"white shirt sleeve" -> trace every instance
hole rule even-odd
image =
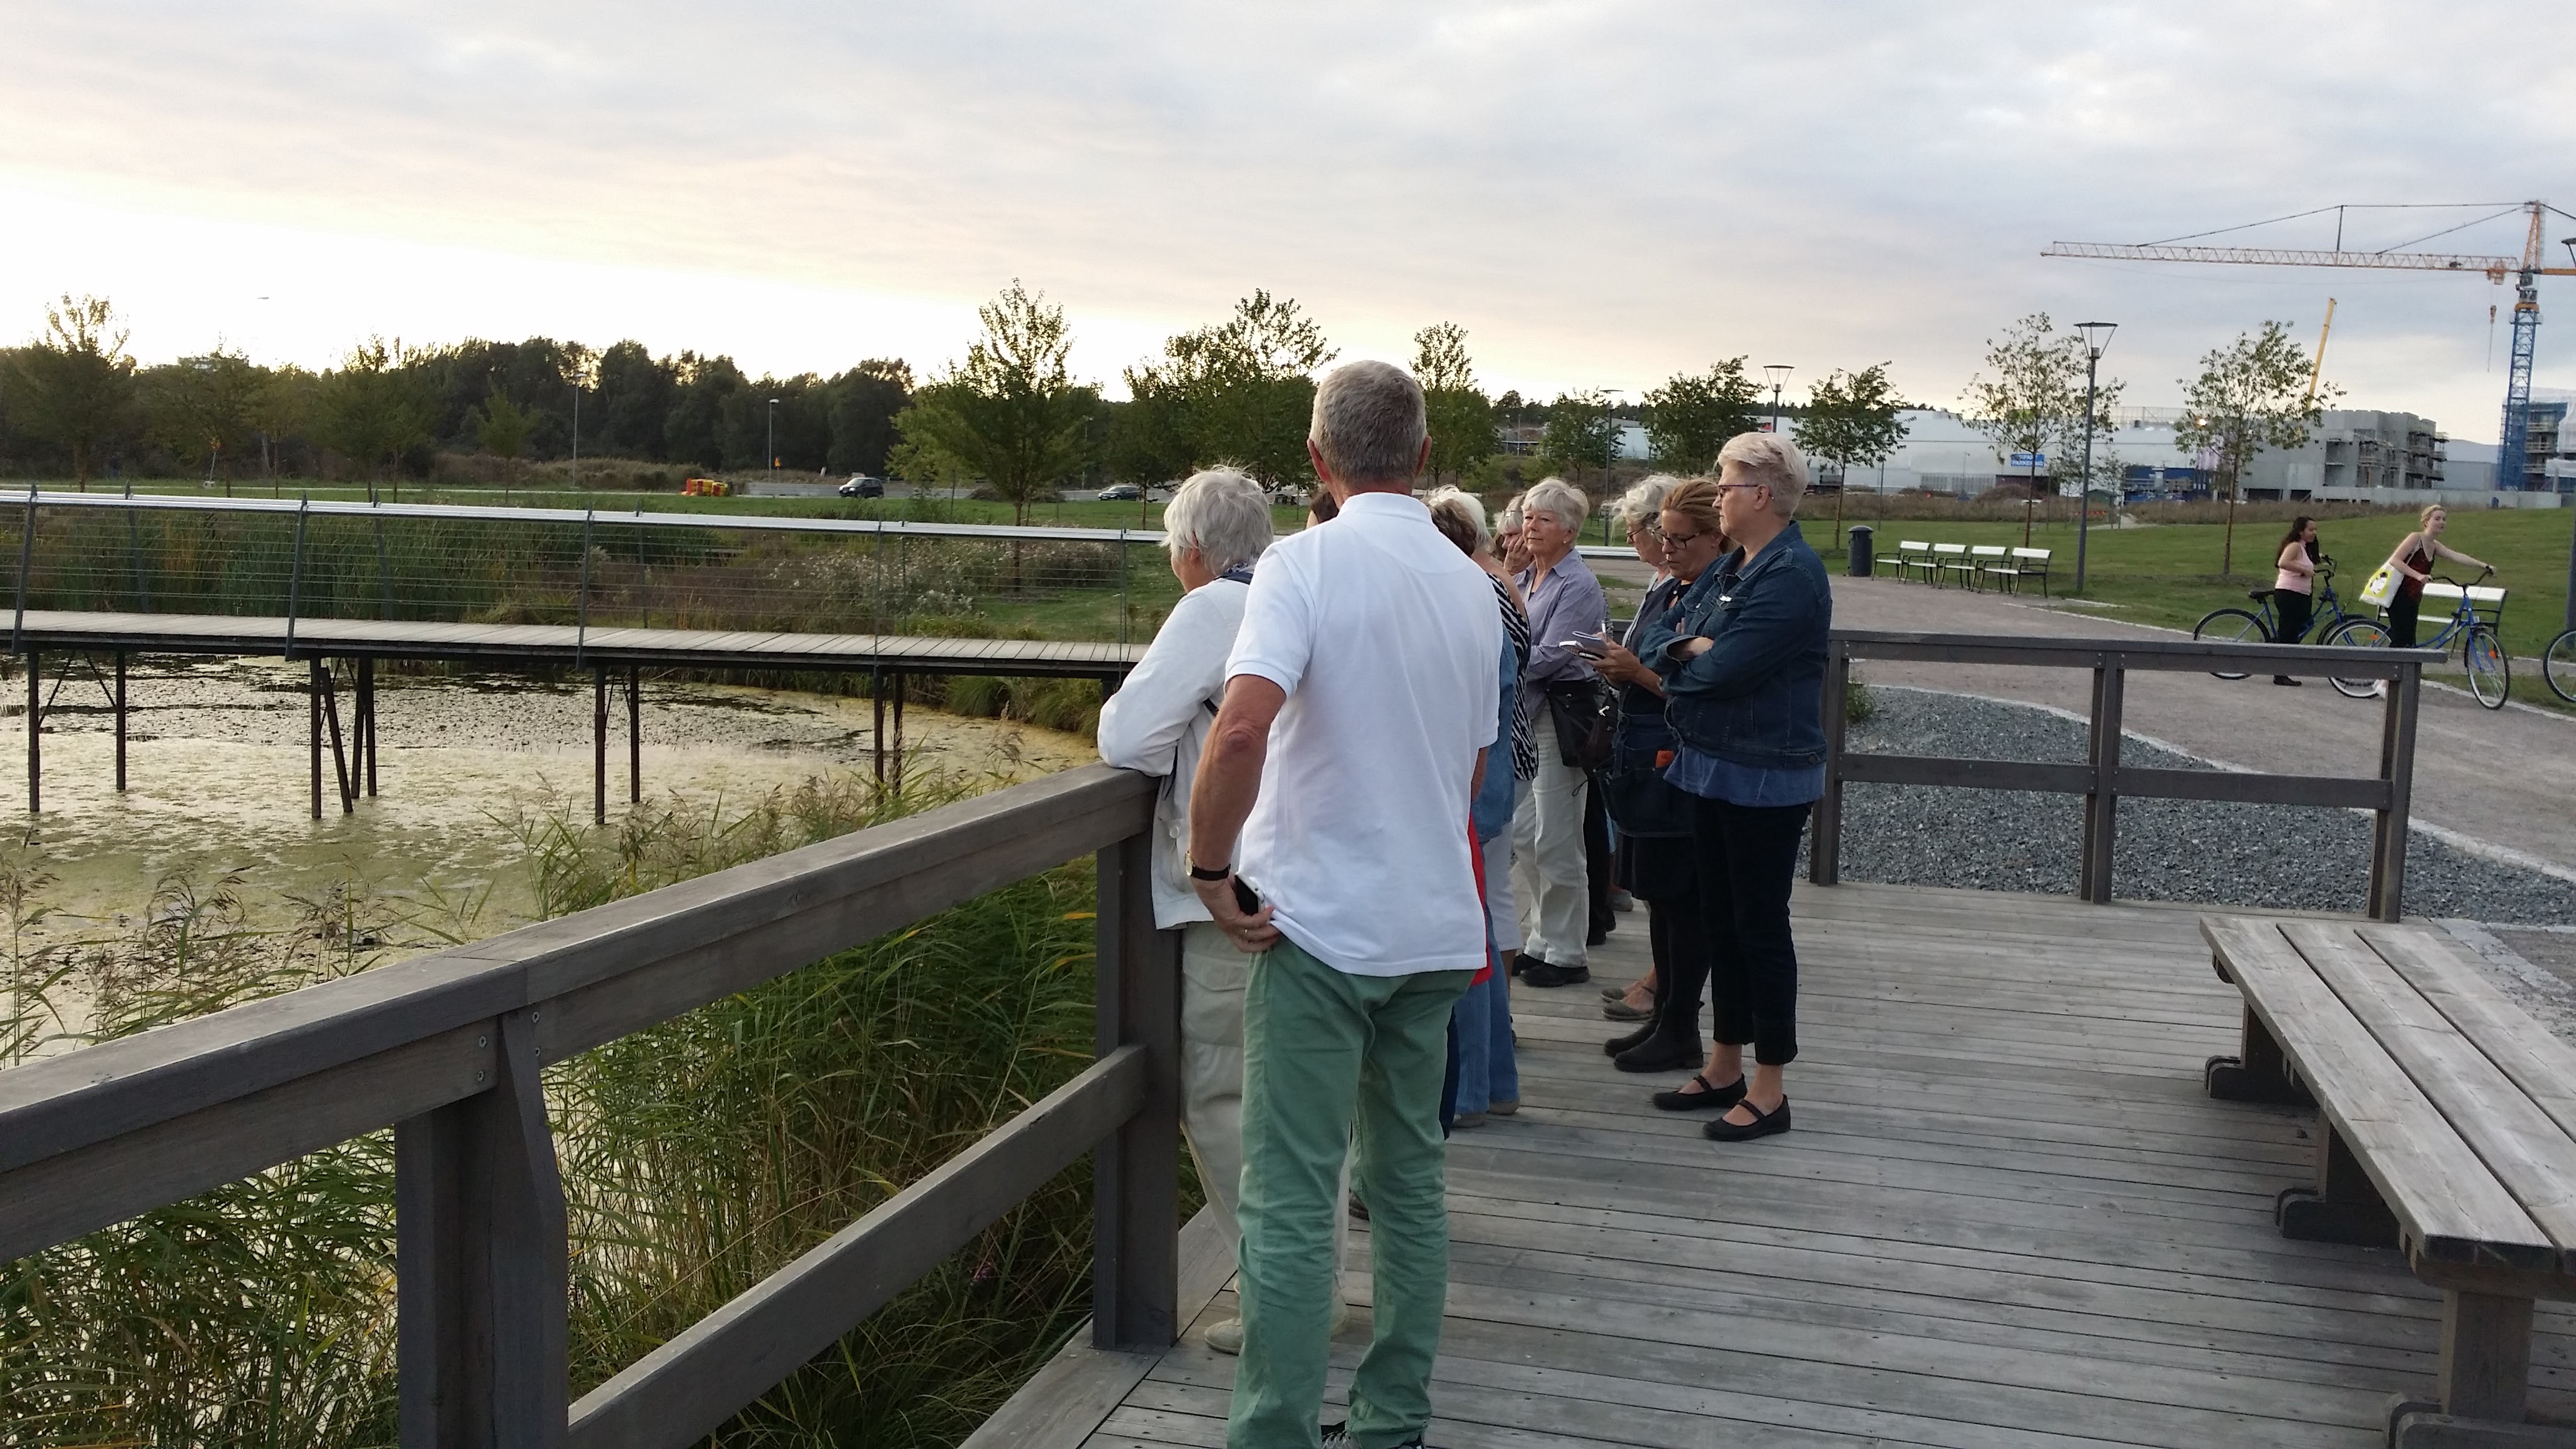
[[[1227,680],[1240,675],[1256,675],[1277,684],[1285,693],[1294,693],[1311,660],[1314,647],[1314,598],[1301,560],[1287,555],[1285,550],[1273,549],[1256,571],[1250,589],[1243,621],[1224,672]]]
[[[1182,742],[1192,724],[1206,712],[1204,704],[1221,690],[1226,648],[1222,612],[1208,591],[1232,586],[1212,583],[1181,598],[1141,661],[1103,705],[1096,733],[1103,762],[1160,777],[1174,773]]]

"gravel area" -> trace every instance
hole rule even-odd
[[[2119,806],[2114,890],[2122,898],[2360,912],[2364,907],[2370,844],[2370,817],[2346,810],[2170,800],[2123,800]],[[1846,787],[1842,869],[1846,878],[1863,881],[2073,894],[2082,832],[2080,796],[1858,784]],[[2042,708],[1883,685],[1870,691],[1878,707],[1848,738],[1854,751],[2079,763],[2085,756],[2086,726]],[[2409,916],[2458,917],[2497,924],[2576,925],[2576,885],[2535,871],[2475,856],[2416,832],[2410,839],[2404,903]],[[2123,745],[2123,760],[2148,767],[2209,768],[2206,763],[2132,739]]]

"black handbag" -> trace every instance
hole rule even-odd
[[[1590,771],[1601,769],[1612,758],[1616,719],[1615,700],[1609,688],[1597,678],[1549,683],[1543,687],[1564,765]]]
[[[1691,796],[1663,779],[1663,765],[1673,746],[1667,732],[1653,731],[1640,741],[1621,731],[1609,766],[1597,775],[1608,812],[1622,837],[1649,838],[1688,837],[1692,832]]]

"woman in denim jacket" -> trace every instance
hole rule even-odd
[[[1727,1109],[1703,1130],[1714,1141],[1746,1140],[1790,1130],[1783,1070],[1795,1057],[1796,962],[1789,910],[1796,855],[1812,804],[1822,793],[1825,749],[1820,712],[1832,603],[1827,574],[1793,519],[1807,476],[1798,449],[1772,434],[1750,433],[1733,438],[1720,453],[1721,478],[1675,493],[1666,511],[1714,500],[1725,532],[1739,547],[1694,583],[1670,632],[1639,643],[1665,684],[1667,714],[1681,745],[1665,779],[1691,794],[1700,899],[1712,955],[1713,1043],[1707,1067],[1679,1091],[1658,1096],[1659,1107]],[[1749,1079],[1742,1058],[1746,1043],[1756,1048]]]

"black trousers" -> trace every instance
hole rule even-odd
[[[2388,625],[2391,647],[2412,648],[2416,646],[2418,618],[2421,598],[2420,592],[2411,594],[2401,591],[2392,597],[2388,607]]]
[[[1617,918],[1609,903],[1616,880],[1617,865],[1610,837],[1610,822],[1599,772],[1593,772],[1587,787],[1583,831],[1587,873],[1587,923],[1589,936],[1603,936],[1615,929]]]
[[[2274,591],[2274,600],[2278,613],[2278,630],[2275,642],[2292,644],[2302,642],[2312,618],[2313,601],[2310,595],[2284,589]]]
[[[1708,942],[1714,1039],[1720,1043],[1753,1045],[1758,1065],[1785,1066],[1797,1056],[1795,1020],[1797,971],[1790,921],[1790,897],[1799,842],[1813,806],[1747,807],[1701,797],[1694,801],[1694,834],[1701,913]]]
[[[1655,969],[1655,1027],[1658,1035],[1700,1042],[1698,1019],[1711,964],[1708,938],[1699,903],[1695,844],[1689,837],[1630,837],[1622,846],[1630,861],[1630,890],[1646,902],[1651,953]]]

